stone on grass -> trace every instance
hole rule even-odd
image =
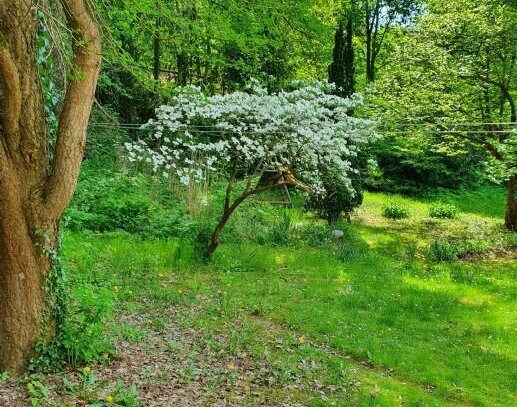
[[[340,230],[334,230],[330,233],[330,237],[337,240],[338,239],[340,239],[344,237],[344,231]]]

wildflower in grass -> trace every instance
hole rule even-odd
[[[235,370],[236,370],[236,366],[232,364],[228,364],[227,367],[227,371],[231,373],[232,372]]]
[[[105,402],[109,404],[112,404],[114,400],[113,396],[109,395],[105,397]]]
[[[300,336],[298,339],[299,344],[305,344],[305,340],[306,341],[304,336]]]
[[[147,319],[147,324],[152,325],[153,324],[153,320],[149,319],[148,321]]]
[[[158,276],[161,280],[162,279],[164,278],[164,274],[163,273],[159,273]]]
[[[177,290],[178,294],[182,294],[184,292],[180,289]]]
[[[87,366],[82,369],[83,373],[83,374],[87,375],[91,373],[91,368],[88,366]]]

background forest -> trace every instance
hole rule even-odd
[[[517,249],[517,2],[506,0],[91,0],[89,12],[102,33],[102,61],[75,195],[51,238],[36,231],[34,240],[49,259],[44,289],[47,300],[35,351],[22,375],[10,368],[5,344],[0,343],[0,406],[407,406],[508,406],[517,404],[516,371]],[[83,73],[75,70],[76,56],[88,37],[78,39],[67,8],[48,0],[34,5],[37,66],[47,138],[45,164],[51,167],[58,161],[62,118],[71,84],[82,81]],[[6,110],[7,82],[5,72],[0,69],[0,107]],[[0,4],[0,68],[4,39],[4,5]],[[7,318],[0,313],[0,342],[4,337]],[[1,297],[5,284],[0,277],[0,306],[10,303]],[[0,159],[0,191],[4,191],[2,165]],[[53,321],[49,330],[44,325],[46,317]]]
[[[358,115],[378,120],[383,139],[373,153],[380,163],[380,172],[367,181],[372,188],[413,193],[436,187],[459,188],[487,176],[508,178],[508,169],[516,166],[509,157],[503,169],[494,149],[503,149],[509,156],[515,147],[505,134],[515,122],[515,51],[516,23],[514,3],[501,1],[474,2],[470,1],[372,1],[335,1],[171,2],[140,1],[137,5],[121,1],[98,5],[109,37],[98,93],[101,104],[112,109],[121,123],[145,123],[157,105],[165,104],[178,86],[197,85],[210,94],[243,90],[251,79],[258,79],[272,91],[279,90],[295,80],[328,79],[344,89],[344,94],[362,92],[368,103]]]

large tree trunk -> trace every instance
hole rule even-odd
[[[86,130],[100,65],[100,37],[90,8],[85,0],[61,0],[68,27],[74,36],[73,47],[74,58],[72,75],[75,79],[70,81],[62,104],[53,161],[49,162],[51,156],[48,152],[49,141],[38,65],[36,61],[37,0],[0,0],[0,371],[6,370],[16,375],[23,371],[34,352],[37,339],[51,339],[56,329],[50,315],[44,319],[46,276],[51,266],[50,253],[55,250],[59,220],[73,194],[84,150]]]
[[[10,208],[10,217],[0,219],[0,367],[0,371],[9,371],[15,374],[22,373],[26,363],[33,354],[34,344],[40,336],[40,328],[42,324],[42,311],[45,303],[43,290],[46,274],[50,266],[49,260],[43,253],[36,240],[37,236],[31,236],[31,230],[35,229],[28,226],[25,220],[26,216],[20,206]],[[50,320],[46,330],[52,335],[55,330]],[[12,185],[14,191],[16,185]]]
[[[513,231],[517,231],[517,175],[512,175],[508,183],[508,193],[507,198],[506,209],[505,224],[508,229]]]

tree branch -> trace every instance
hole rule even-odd
[[[73,44],[74,62],[74,79],[69,82],[59,120],[56,147],[52,167],[52,171],[47,184],[45,205],[49,216],[56,219],[60,217],[74,192],[84,151],[86,139],[86,131],[91,110],[100,67],[101,53],[100,35],[97,24],[92,15],[92,11],[86,0],[61,0],[65,12],[68,25],[74,34]]]
[[[225,201],[225,211],[229,209],[230,208],[231,198],[233,187],[237,174],[239,159],[237,156],[234,161],[231,174],[226,192]]]
[[[511,116],[510,120],[512,123],[517,122],[517,108],[514,100],[507,86],[503,83],[486,77],[482,77],[474,75],[461,75],[460,77],[464,79],[478,80],[484,82],[485,84],[489,84],[495,86],[499,88],[501,92],[501,96],[505,98],[509,102],[511,110]]]
[[[20,79],[18,71],[8,49],[0,43],[0,89],[3,95],[3,102],[2,111],[0,117],[0,121],[3,132],[6,138],[6,145],[10,150],[16,147],[16,136],[18,129],[21,111],[22,99],[20,85]]]

